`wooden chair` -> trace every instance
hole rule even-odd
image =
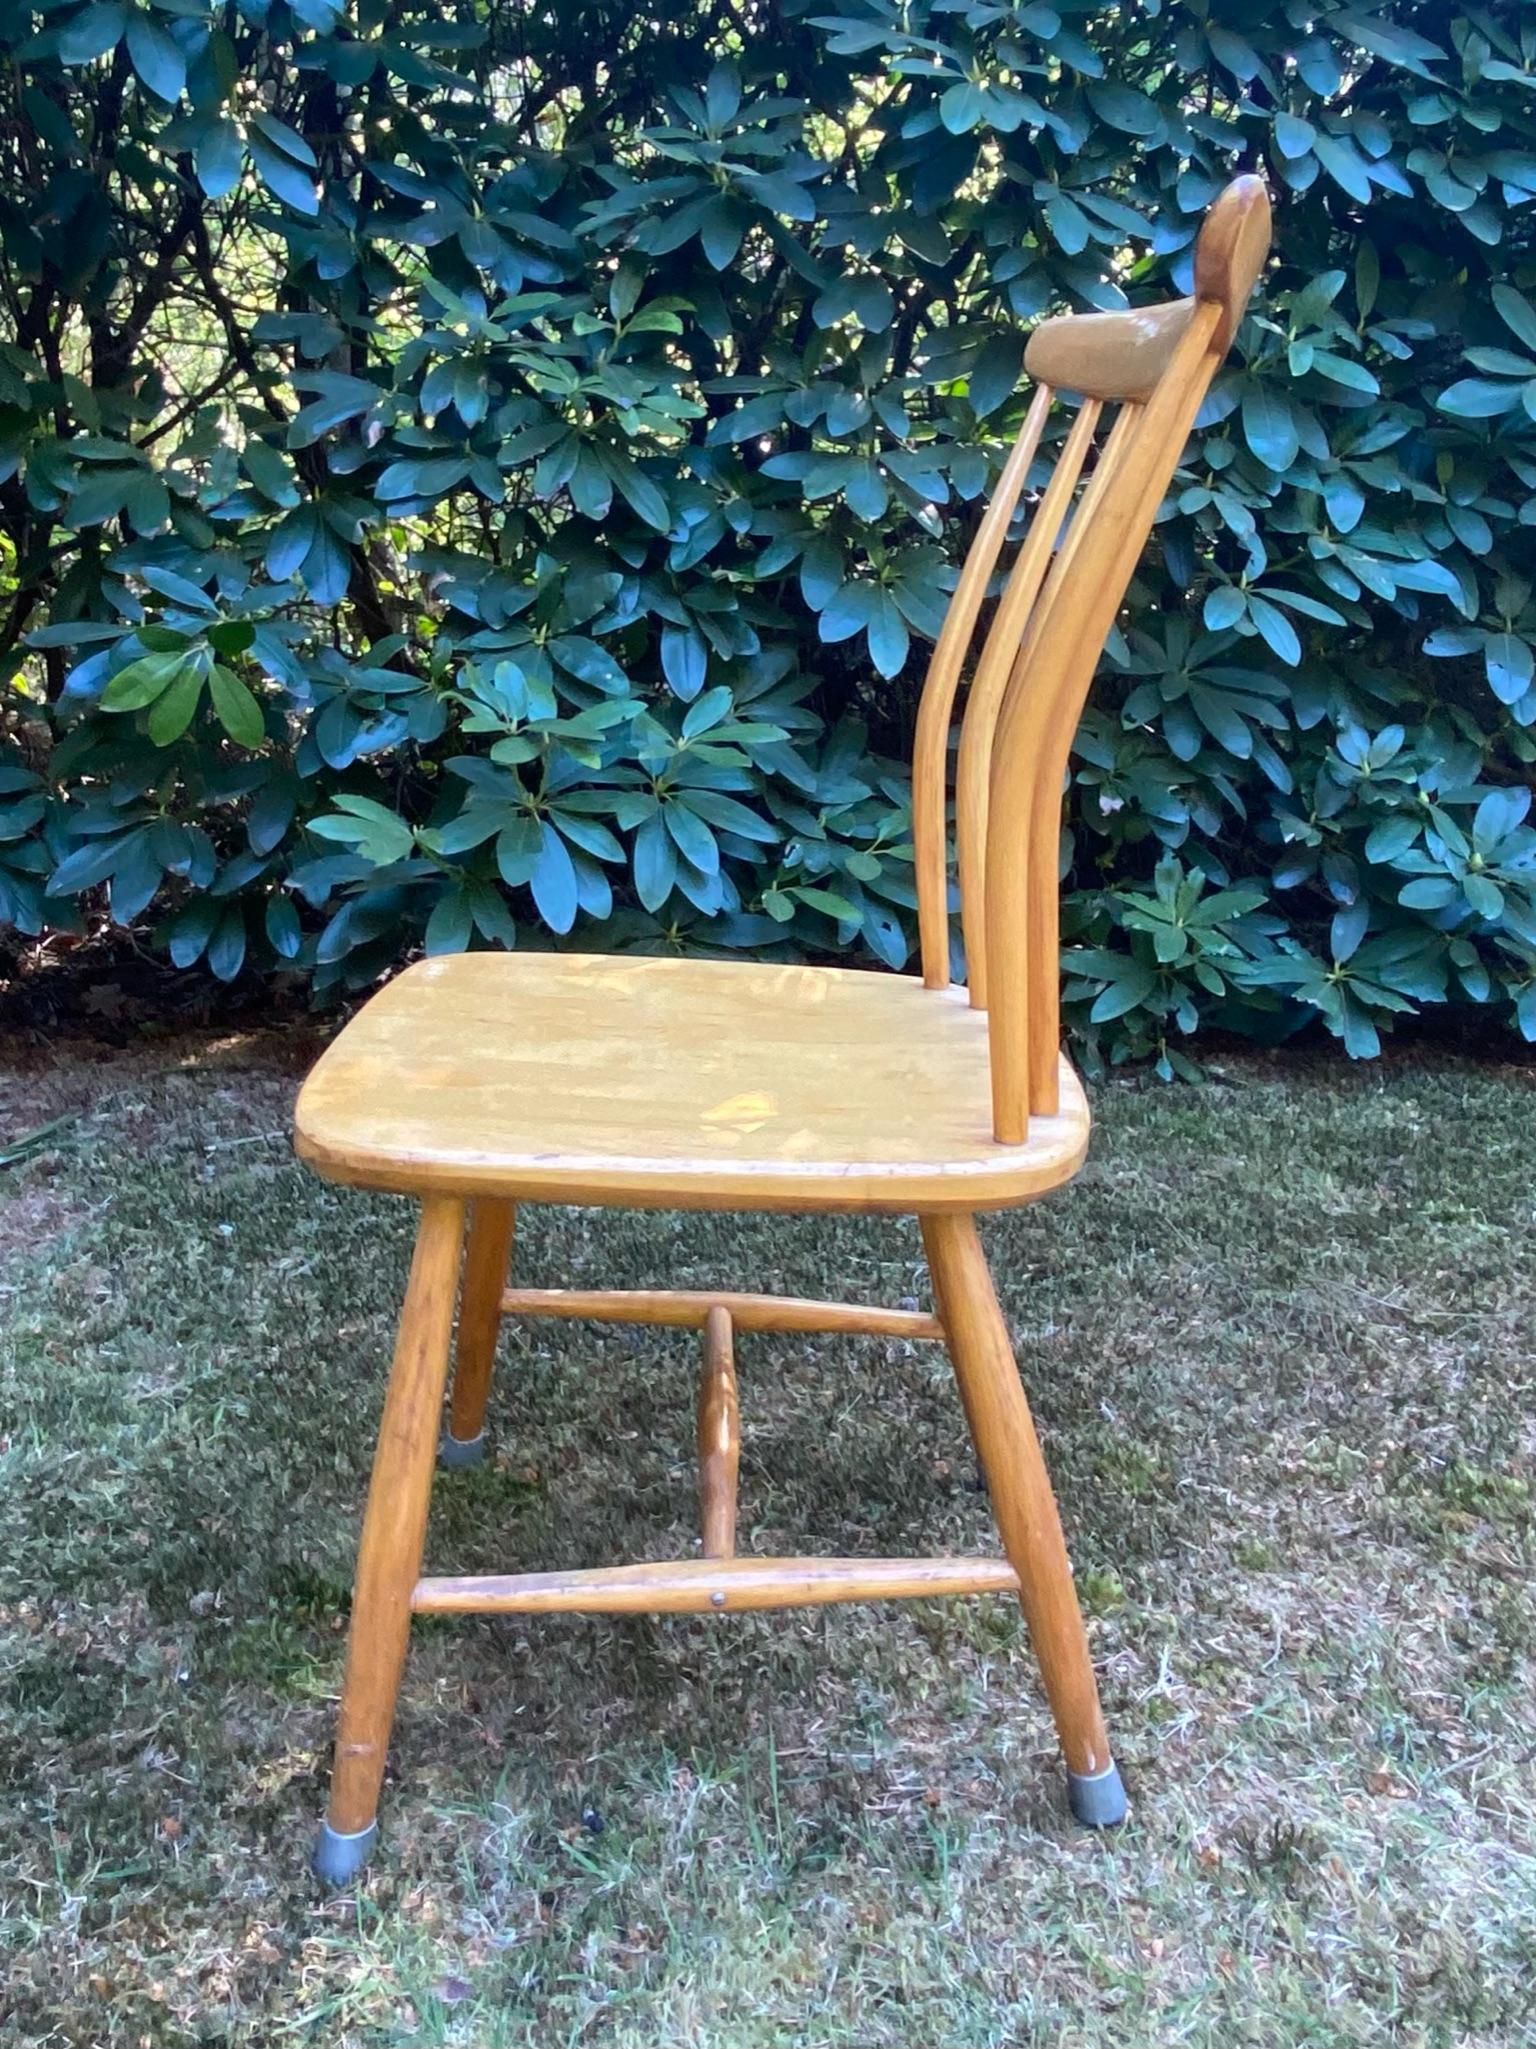
[[[1072,1177],[1084,1157],[1090,1118],[1079,1079],[1059,1050],[1057,886],[1061,798],[1071,740],[1097,660],[1211,377],[1223,359],[1269,248],[1269,205],[1261,182],[1241,177],[1214,204],[1196,245],[1193,297],[1147,310],[1055,318],[1035,330],[1024,360],[1039,386],[958,582],[921,700],[913,772],[922,979],[846,969],[667,958],[481,954],[423,960],[375,996],[323,1054],[297,1103],[297,1151],[329,1179],[417,1196],[420,1218],[364,1520],[328,1817],[313,1862],[323,1880],[345,1882],[367,1857],[413,1612],[724,1612],[848,1599],[1009,1590],[1021,1599],[1065,1757],[1071,1810],[1091,1826],[1116,1823],[1125,1813],[1053,1494],[975,1223],[976,1212],[1029,1202]],[[704,1358],[697,1417],[704,1556],[679,1562],[448,1580],[420,1575],[457,1292],[457,1360],[440,1455],[452,1467],[478,1460],[498,1321],[505,1315],[583,1317],[699,1328]],[[920,1560],[736,1557],[734,1543],[738,1427],[733,1334],[756,1328],[882,1333],[944,1341],[988,1483],[1005,1557]],[[936,1296],[935,1315],[717,1292],[580,1292],[506,1287],[516,1203],[536,1200],[618,1206],[918,1214]],[[946,803],[949,730],[956,689],[1055,394],[1065,388],[1082,399],[974,660],[955,770],[956,841],[968,989],[951,985]],[[1115,417],[1090,468],[1088,458],[1106,406]]]

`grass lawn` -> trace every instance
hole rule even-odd
[[[383,1813],[385,1844],[358,1894],[327,1900],[304,1870],[323,1800],[354,1544],[412,1219],[403,1204],[322,1186],[290,1159],[286,1122],[303,1043],[252,1039],[16,1058],[3,1073],[3,1138],[69,1114],[61,1145],[0,1172],[0,1684],[0,2041],[9,2044],[629,2045],[629,2049],[985,2045],[1515,2045],[1536,2041],[1536,1601],[1534,1594],[1536,1091],[1530,1071],[1404,1060],[1366,1069],[1235,1059],[1202,1091],[1102,1086],[1092,1163],[1071,1191],[986,1228],[1061,1497],[1133,1814],[1124,1831],[1098,1838],[1067,1822],[1052,1734],[1016,1608],[1004,1599],[685,1620],[440,1620],[416,1625]],[[495,1462],[439,1480],[428,1557],[434,1571],[530,1568],[691,1550],[693,1335],[552,1323],[506,1331],[492,1410]],[[743,1549],[990,1549],[989,1521],[942,1351],[897,1341],[743,1337]],[[895,1301],[925,1292],[915,1225],[533,1211],[524,1218],[519,1274],[529,1282],[733,1284]]]

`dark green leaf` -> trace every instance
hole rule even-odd
[[[636,892],[643,906],[650,911],[658,910],[670,895],[676,879],[677,865],[675,843],[665,827],[659,809],[642,821],[635,835],[633,865]]]
[[[1021,380],[1025,337],[1020,334],[999,334],[986,343],[972,368],[968,382],[968,394],[973,410],[979,418],[989,416],[1017,389]]]
[[[247,942],[243,909],[237,903],[224,911],[209,940],[207,951],[208,965],[217,979],[226,982],[233,981],[238,975],[244,962]]]
[[[180,667],[170,683],[156,699],[148,715],[147,728],[150,739],[159,747],[169,746],[181,737],[191,722],[202,694],[205,680],[205,670],[197,664],[186,664]]]
[[[1292,624],[1277,607],[1255,593],[1250,591],[1248,599],[1249,616],[1272,651],[1283,661],[1292,666],[1299,662],[1301,655],[1300,641]]]
[[[1494,282],[1491,291],[1492,301],[1501,318],[1511,330],[1528,348],[1536,350],[1536,311],[1522,294],[1504,282]]]
[[[212,200],[224,197],[238,182],[244,162],[244,143],[234,124],[226,118],[217,117],[207,122],[194,147],[194,162],[199,182],[206,196]]]
[[[300,214],[312,217],[319,212],[319,193],[311,176],[289,156],[272,148],[254,134],[247,137],[251,161],[259,177],[272,193]]]
[[[1533,674],[1533,654],[1531,646],[1519,636],[1507,632],[1487,636],[1484,645],[1486,674],[1490,688],[1502,704],[1515,704],[1531,686]]]
[[[67,65],[75,65],[87,63],[107,53],[121,40],[127,27],[128,7],[117,0],[107,0],[107,4],[87,5],[58,30],[59,54]]]
[[[251,115],[251,127],[269,144],[284,156],[311,170],[318,170],[318,160],[312,146],[293,128],[265,110],[258,108]]]
[[[215,714],[228,736],[238,744],[251,749],[260,749],[265,739],[265,726],[260,706],[250,690],[229,670],[221,665],[214,665],[209,680],[210,694]]]
[[[692,627],[667,626],[661,636],[662,666],[668,682],[676,695],[686,701],[694,699],[703,687],[707,671],[708,649],[702,636]]]
[[[663,806],[663,816],[667,830],[684,859],[705,874],[713,874],[718,871],[720,860],[719,847],[709,827],[697,813],[681,802],[670,802]]]
[[[905,664],[909,645],[908,629],[889,593],[877,588],[871,602],[866,632],[871,658],[878,672],[886,678],[895,676]]]
[[[141,657],[118,672],[107,685],[101,700],[104,709],[119,712],[136,711],[154,702],[170,685],[184,667],[185,655],[178,650]]]
[[[1496,383],[1478,379],[1465,379],[1457,382],[1442,392],[1436,402],[1442,411],[1465,417],[1481,418],[1500,415],[1519,408],[1522,387],[1512,383]]]
[[[536,906],[544,922],[556,933],[567,933],[574,923],[578,905],[576,878],[570,853],[558,831],[547,820],[542,823],[538,850],[534,858],[529,880]]]
[[[1255,456],[1271,470],[1281,472],[1289,470],[1300,452],[1299,434],[1289,400],[1280,392],[1266,386],[1251,386],[1242,400],[1242,421],[1245,440]]]
[[[130,59],[139,78],[161,99],[173,103],[179,98],[186,85],[186,62],[180,47],[164,27],[149,14],[136,12],[128,20],[126,35]]]
[[[265,930],[270,944],[281,958],[290,959],[296,956],[302,943],[302,933],[297,913],[290,899],[278,893],[274,893],[267,898],[264,915]]]

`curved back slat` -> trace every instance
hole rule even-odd
[[[913,761],[913,832],[922,972],[927,987],[944,988],[950,983],[946,801],[949,736],[956,691],[986,593],[1041,437],[1053,393],[1043,383],[1036,393],[967,556],[930,661],[919,705]]]
[[[1164,381],[1144,408],[1126,408],[1119,455],[1097,501],[1074,527],[1075,547],[1063,551],[1044,601],[1034,656],[1000,713],[993,763],[992,820],[988,843],[989,938],[995,969],[989,1025],[995,1137],[1006,1144],[1024,1141],[1030,1114],[1055,1114],[1059,1036],[1058,848],[1062,783],[1072,738],[1103,646],[1209,380],[1198,376],[1217,317],[1215,307],[1200,308]]]
[[[1080,392],[1083,401],[1000,599],[975,669],[958,752],[956,813],[963,928],[973,1004],[987,1010],[995,1138],[1010,1145],[1027,1139],[1030,1116],[1056,1114],[1059,1047],[1058,854],[1063,786],[1073,737],[1098,660],[1212,377],[1226,352],[1269,250],[1269,203],[1261,180],[1236,179],[1213,205],[1196,243],[1193,296],[1155,309],[1049,320],[1031,336],[1024,363],[1041,384],[963,570],[924,686],[914,762],[914,837],[924,982],[938,988],[950,982],[945,798],[949,719],[985,596],[1040,440],[1053,390]],[[1115,420],[1074,512],[1070,510],[1104,405],[1118,407]]]
[[[972,679],[962,724],[956,771],[956,847],[968,987],[973,1008],[986,1008],[985,861],[993,736],[1005,690],[1070,507],[1101,409],[1097,400],[1088,400],[1080,408],[1019,552],[996,610]]]

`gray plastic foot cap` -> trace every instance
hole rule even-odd
[[[1125,1819],[1128,1803],[1118,1767],[1112,1763],[1101,1772],[1082,1775],[1067,1771],[1070,1808],[1075,1818],[1088,1827],[1101,1828],[1117,1825]]]
[[[315,1876],[329,1886],[341,1886],[352,1880],[364,1866],[376,1842],[378,1829],[376,1821],[361,1831],[346,1833],[335,1831],[327,1821],[322,1826],[311,1862]]]
[[[480,1463],[484,1458],[486,1446],[484,1430],[469,1440],[456,1439],[449,1431],[444,1431],[440,1440],[439,1455],[440,1463],[447,1468],[462,1468]]]

